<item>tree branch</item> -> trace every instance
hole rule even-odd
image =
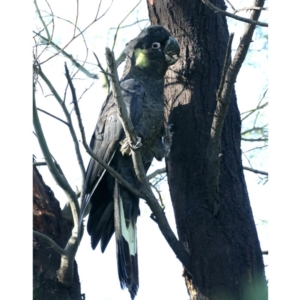
[[[84,184],[85,180],[85,169],[84,165],[79,146],[79,143],[74,129],[72,120],[70,115],[65,105],[65,103],[60,97],[51,83],[42,71],[41,68],[38,68],[38,72],[49,88],[60,105],[64,113],[67,120],[68,126],[69,124],[69,129],[74,145],[76,155],[78,163],[81,173],[82,177],[82,181],[81,188],[83,189]],[[75,205],[76,205],[77,216],[80,216],[79,215],[79,207],[78,202],[76,197]],[[76,222],[77,217],[74,220],[74,225],[77,226],[78,224],[78,219]],[[74,219],[74,214],[73,217]]]
[[[244,134],[250,133],[254,131],[258,131],[262,132],[267,126],[269,124],[267,124],[261,127],[254,127],[246,130],[242,132],[241,131],[241,135],[246,135]]]
[[[147,175],[147,179],[150,180],[154,178],[158,175],[166,173],[166,168],[164,167],[165,168],[158,169],[151,173],[152,174]]]
[[[114,34],[114,39],[112,49],[113,52],[115,45],[116,41],[118,32],[121,25],[128,17],[141,2],[141,0],[132,8],[132,9],[124,18],[118,25],[116,31],[115,36]]]
[[[241,138],[241,140],[251,142],[259,142],[264,141],[265,142],[269,140],[266,138],[256,138],[258,139],[252,138],[254,139]]]
[[[58,52],[62,54],[66,57],[82,72],[88,77],[93,79],[97,79],[99,78],[99,74],[95,74],[91,73],[75,60],[71,54],[69,54],[53,42],[54,41],[49,40],[41,35],[40,33],[33,31],[36,35],[37,35],[43,40],[48,43],[58,51]]]
[[[208,206],[215,216],[219,208],[219,164],[221,145],[221,136],[224,122],[229,104],[231,99],[233,87],[240,69],[248,51],[256,25],[250,23],[245,26],[245,30],[242,37],[233,60],[227,69],[228,61],[227,62],[228,56],[225,57],[224,68],[219,88],[216,96],[217,100],[217,104],[214,112],[210,135],[210,138],[207,149],[207,169],[208,175],[206,181],[208,187],[207,190],[211,192],[208,196]],[[250,19],[255,21],[259,18],[261,11],[251,11]],[[226,53],[231,52],[231,44],[233,35],[231,34],[229,39]],[[255,0],[254,6],[258,6],[263,7],[264,3],[264,0]],[[222,78],[225,73],[225,79]]]
[[[260,174],[268,176],[268,172],[262,171],[247,167],[243,166],[243,169],[249,171],[254,172],[252,173]]]
[[[254,19],[253,20],[250,16],[250,19],[244,18],[231,13],[225,11],[221,9],[220,9],[212,4],[209,0],[202,0],[203,3],[215,12],[218,13],[219,13],[237,20],[240,21],[255,25],[263,26],[264,27],[268,27],[268,23],[263,22],[259,22]]]
[[[80,237],[78,236],[79,214],[79,207],[76,193],[72,189],[62,171],[55,161],[53,160],[46,142],[39,119],[37,110],[36,106],[35,93],[35,87],[33,83],[33,120],[35,131],[37,137],[42,151],[50,172],[57,183],[63,190],[66,194],[69,201],[73,218],[74,225],[71,236],[69,239],[65,249],[54,248],[61,254],[61,263],[60,268],[57,272],[57,277],[59,281],[63,284],[67,286],[71,285],[73,281],[73,269],[75,256],[80,242]],[[61,100],[57,93],[41,70],[39,68],[39,73],[44,80],[52,91],[56,99],[60,102]],[[71,127],[73,131],[74,130],[70,119],[70,115],[68,114],[67,118],[69,122],[69,128],[71,133]],[[51,238],[47,239],[44,237],[40,236],[49,243],[51,243]]]
[[[254,10],[268,10],[268,8],[260,7],[243,7],[245,8],[235,9],[234,10],[234,14],[235,14],[241,11]]]
[[[61,255],[66,255],[66,251],[56,244],[55,241],[50,238],[44,234],[37,231],[33,230],[33,235],[38,238],[40,238],[49,244],[55,251]]]
[[[72,92],[72,96],[73,100],[74,108],[77,118],[81,134],[82,140],[83,145],[89,155],[100,165],[114,177],[125,187],[131,192],[136,195],[140,197],[142,196],[139,190],[136,189],[130,184],[118,173],[111,167],[103,161],[98,158],[98,157],[92,150],[89,146],[86,140],[86,137],[84,127],[82,122],[81,115],[78,105],[77,99],[76,92],[67,68],[66,63],[65,65],[66,75],[70,88]],[[83,197],[85,193],[85,188],[83,189],[81,197]]]
[[[37,110],[42,112],[54,118],[55,119],[56,119],[61,122],[68,126],[69,126],[69,124],[63,120],[57,117],[52,114],[51,114],[48,112],[39,108],[37,108]]]
[[[74,199],[76,196],[74,192],[71,188],[65,177],[61,174],[57,168],[57,167],[53,160],[43,133],[41,125],[39,119],[36,107],[35,100],[35,91],[33,94],[33,122],[35,130],[36,135],[38,139],[40,146],[44,156],[45,160],[52,175],[57,184],[66,192],[68,199]]]
[[[162,209],[164,209],[165,208],[162,197],[160,192],[156,186],[154,184],[150,183],[150,185],[154,190],[155,188],[156,193],[158,194]]]
[[[61,52],[65,49],[79,36],[83,35],[84,32],[91,26],[104,16],[110,8],[113,2],[113,0],[111,1],[110,5],[107,9],[102,15],[98,17],[98,15],[101,2],[99,5],[95,19],[92,22],[76,35],[76,30],[78,29],[77,24],[79,12],[79,4],[78,0],[76,1],[77,5],[76,14],[75,20],[74,29],[73,35],[69,42],[61,49],[56,53],[44,61],[40,63],[40,65],[48,61],[59,54]]]
[[[34,161],[33,166],[37,166],[35,167],[40,166],[45,166],[48,164],[45,162],[35,162]]]
[[[232,32],[229,37],[227,48],[225,56],[223,69],[218,90],[216,94],[217,104],[214,114],[212,125],[210,133],[210,139],[208,145],[206,154],[207,160],[207,176],[206,180],[207,190],[210,191],[208,195],[208,205],[211,212],[215,215],[218,213],[219,207],[219,161],[221,157],[220,153],[221,145],[221,137],[224,121],[229,103],[230,98],[223,98],[222,94],[225,87],[225,83],[227,79],[227,75],[230,63],[231,49],[234,34]]]
[[[50,35],[47,27],[45,23],[41,14],[41,12],[37,4],[37,2],[38,1],[34,0],[34,4],[36,8],[36,10],[38,14],[40,20],[42,24],[44,29],[46,32],[48,39],[49,41],[50,39]]]

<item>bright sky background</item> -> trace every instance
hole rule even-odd
[[[136,300],[161,299],[189,299],[182,276],[182,267],[162,236],[156,224],[149,217],[150,211],[141,199],[142,205],[141,209],[142,213],[138,221],[138,238],[140,286]],[[117,272],[114,236],[103,255],[98,248],[94,251],[90,247],[89,235],[85,232],[76,259],[78,264],[82,291],[86,296],[86,300],[113,300],[130,299],[128,292],[120,289]],[[66,126],[40,112],[39,115],[50,150],[59,163],[71,185],[80,187],[80,174],[70,136]],[[267,85],[266,62],[267,55],[266,51],[253,51],[240,72],[236,85],[239,108],[241,112],[254,108],[263,92],[263,88]],[[92,51],[97,54],[101,62],[105,67],[104,50],[106,46],[112,47],[115,28],[134,6],[138,1],[127,1],[115,0],[105,17],[90,27],[85,33],[85,37],[89,50],[87,62],[95,63]],[[268,250],[269,245],[268,241],[267,222],[269,218],[268,211],[268,184],[258,184],[259,178],[255,174],[245,171],[248,190],[261,244],[263,250]],[[93,131],[102,103],[105,98],[105,94],[100,81],[96,81],[94,85],[85,93],[80,103],[81,111],[88,141]],[[43,70],[63,98],[66,83],[64,75],[64,61],[72,69],[71,63],[65,58],[60,56],[41,66]],[[54,14],[74,22],[76,11],[75,2],[61,1],[52,0],[50,3]],[[93,18],[99,2],[94,0],[87,3],[80,2],[78,24],[81,29],[88,25]],[[54,42],[62,47],[72,37],[73,27],[55,18],[55,27]],[[59,105],[52,96],[44,97],[40,91],[37,94],[37,106],[63,119],[64,117]],[[120,30],[115,50],[116,58],[123,49],[125,43],[135,37],[141,31],[137,25]],[[45,167],[39,167],[40,171],[46,184],[50,186],[63,207],[66,197],[53,181]],[[85,59],[86,53],[81,36],[65,49],[80,61]],[[137,20],[148,19],[147,2],[143,1],[134,12],[122,25],[132,24]],[[175,233],[176,229],[171,203],[167,192],[168,188],[165,183],[161,187],[166,203],[166,214]],[[83,75],[79,73],[80,80],[74,81],[78,97],[92,82]],[[234,47],[234,49],[244,28],[243,24],[230,20],[230,30],[235,32]],[[265,153],[253,160],[253,164],[255,168],[267,171],[267,157]],[[38,162],[43,160],[35,137],[32,136],[33,152],[37,157]],[[104,0],[99,14],[105,11],[110,2]],[[49,11],[44,1],[38,1],[41,10]],[[253,49],[261,49],[261,41],[255,41],[252,45]],[[90,159],[83,149],[85,166]],[[49,56],[49,52],[42,55],[41,62]],[[44,86],[44,95],[50,95],[49,90]],[[41,28],[36,16],[33,23]],[[77,120],[73,117],[73,123],[77,128]],[[149,23],[140,22],[142,28]],[[69,90],[67,103],[71,102]],[[98,69],[94,66],[93,71],[98,73]],[[51,54],[56,52],[50,47]],[[255,147],[251,143],[250,148]]]

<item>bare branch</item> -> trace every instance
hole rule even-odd
[[[103,83],[102,87],[107,87],[107,94],[110,90],[110,85],[107,72],[105,71],[100,62],[97,55],[93,52],[94,55],[97,61],[98,66],[102,72],[104,76],[105,80],[104,85]]]
[[[128,114],[125,103],[124,104],[121,89],[119,82],[119,76],[118,78],[117,68],[113,52],[108,48],[106,48],[106,53],[105,53],[107,61],[108,69],[110,76],[111,76],[112,86],[113,95],[115,96],[117,105],[118,116],[121,122],[121,123],[126,135],[131,142],[132,144],[136,144],[138,140],[138,139],[135,133],[134,127],[128,115]]]
[[[251,18],[249,19],[241,17],[231,13],[225,11],[221,9],[220,9],[214,5],[208,0],[202,0],[202,2],[216,13],[219,13],[237,20],[240,21],[255,25],[263,26],[264,27],[268,27],[268,23],[256,21],[256,20]]]
[[[50,23],[46,25],[43,20],[41,16],[41,13],[37,5],[36,0],[35,1],[35,2],[38,14],[39,15],[41,20],[42,20],[43,27],[46,32],[49,41],[52,41],[53,38],[55,25],[53,12],[52,9],[47,0],[45,0],[45,1],[48,6],[51,13],[51,15],[52,19]],[[40,55],[35,55],[36,57],[34,61],[34,65],[38,60],[40,56],[48,49],[49,43],[47,43],[45,48],[38,54]],[[50,35],[48,30],[48,26],[51,22],[53,24],[51,36]],[[36,50],[36,54],[37,52],[37,45],[35,46]]]
[[[255,169],[243,166],[243,169],[249,171],[254,172],[252,173],[260,174],[268,176],[268,172],[262,171]]]
[[[66,251],[56,244],[55,241],[50,238],[44,234],[37,231],[33,230],[33,235],[38,238],[40,238],[44,241],[48,243],[55,251],[61,255],[65,255],[66,253]]]
[[[248,51],[256,25],[250,23],[245,26],[245,30],[233,60],[228,68],[227,67],[228,63],[226,54],[224,65],[225,73],[226,74],[225,79],[221,78],[220,87],[217,93],[217,102],[211,127],[210,138],[207,149],[207,169],[208,175],[206,181],[208,187],[207,190],[211,192],[208,196],[208,206],[215,216],[218,212],[219,206],[219,161],[221,156],[220,152],[221,146],[221,135],[226,114],[231,98],[233,87],[240,69]],[[258,20],[261,11],[252,11],[250,18],[252,20]],[[255,0],[254,6],[258,6],[262,7],[264,3],[264,0]],[[226,53],[230,52],[232,39],[229,39]],[[203,2],[207,2],[207,0],[202,0]]]
[[[57,272],[57,279],[63,284],[68,286],[72,284],[73,280],[73,274],[74,260],[80,241],[82,235],[78,236],[79,230],[78,231],[79,219],[79,207],[76,193],[72,189],[58,164],[52,158],[45,139],[39,119],[36,106],[35,93],[35,86],[33,83],[33,120],[35,131],[37,137],[45,159],[49,169],[54,179],[66,194],[70,204],[74,225],[71,236],[64,250],[60,248],[49,238],[39,235],[41,237],[53,246],[55,250],[59,252],[61,256],[61,261],[60,268]],[[55,90],[44,74],[38,69],[40,75],[52,91],[54,95],[57,94]],[[70,133],[73,129],[72,124],[70,120],[70,116],[68,113],[67,118],[69,122]],[[57,95],[56,99],[60,102],[62,102],[59,96]],[[33,233],[37,235],[40,233]]]
[[[166,173],[166,168],[160,168],[162,169],[158,169],[151,173],[152,174],[147,175],[147,179],[150,180],[154,178],[158,175],[165,173]]]
[[[268,105],[268,102],[267,102],[262,105],[261,104],[265,97],[268,91],[268,89],[266,89],[263,94],[262,97],[259,102],[256,108],[250,110],[245,112],[242,112],[241,115],[247,114],[246,116],[242,118],[242,122],[243,121],[256,111],[262,109]]]
[[[266,10],[267,12],[268,8],[260,7],[245,7],[243,8],[239,8],[241,9],[234,10],[234,14],[235,14],[241,11],[245,11],[246,9],[246,11],[251,10]]]
[[[55,119],[56,119],[61,122],[68,126],[69,126],[69,124],[63,120],[53,115],[46,111],[39,108],[37,108],[37,110],[42,112],[54,118]]]
[[[81,172],[82,176],[82,190],[84,189],[85,175],[85,169],[79,147],[79,145],[75,132],[72,122],[70,114],[69,114],[64,102],[60,97],[54,88],[51,83],[45,75],[41,70],[40,67],[38,70],[39,74],[43,79],[61,106],[64,112],[69,125],[69,127],[70,133],[74,143],[76,155]],[[71,188],[65,179],[68,189],[67,195],[69,195],[68,199],[69,199],[71,209],[73,218],[75,231],[75,232],[72,234],[76,236],[78,232],[77,232],[79,224],[79,214],[80,210],[76,194]],[[48,165],[49,165],[47,160],[46,160]],[[63,187],[62,188],[66,191]]]
[[[131,24],[126,25],[122,26],[119,26],[119,29],[127,28],[132,26],[138,23],[147,21],[148,23],[149,21],[149,19],[141,19],[143,20],[138,20]],[[111,27],[113,28],[109,28],[112,29],[117,29],[117,27]]]
[[[217,101],[222,101],[221,96],[222,92],[224,88],[224,85],[228,69],[230,64],[231,58],[231,48],[234,35],[232,32],[229,37],[228,43],[225,56],[224,64],[221,77],[220,84],[217,93]]]
[[[250,139],[244,138],[242,136],[241,140],[249,142],[265,142],[269,140],[266,138],[259,138],[255,139],[255,138]]]
[[[142,196],[139,190],[136,189],[130,184],[119,174],[111,167],[103,161],[99,159],[97,155],[95,155],[91,148],[89,146],[86,140],[85,132],[81,117],[81,114],[79,109],[78,104],[76,93],[67,67],[65,63],[66,76],[72,93],[74,108],[77,118],[81,134],[82,140],[83,145],[90,156],[100,165],[105,169],[114,177],[125,187],[130,191],[136,195],[140,197]],[[85,187],[82,191],[82,196],[80,197],[83,197],[85,193]]]
[[[33,166],[37,166],[35,167],[40,166],[45,166],[48,164],[45,162],[35,162],[34,161]]]
[[[42,151],[46,162],[51,173],[54,179],[61,188],[66,192],[68,199],[72,199],[72,198],[76,197],[76,195],[71,188],[65,177],[61,174],[57,168],[57,167],[53,160],[45,139],[39,119],[36,107],[35,100],[35,91],[33,94],[33,122],[35,130],[36,135],[37,137]]]
[[[82,72],[87,76],[90,78],[94,79],[98,79],[100,75],[91,73],[74,59],[72,55],[71,55],[66,52],[52,41],[50,41],[46,38],[41,35],[40,33],[33,31],[36,35],[37,35],[43,40],[48,43],[55,48],[58,52],[62,54],[66,57]]]
[[[219,166],[221,142],[221,135],[226,114],[230,99],[229,96],[225,98],[221,96],[223,96],[224,86],[227,79],[227,75],[229,68],[230,63],[231,47],[233,39],[234,34],[231,32],[228,42],[220,83],[216,96],[217,102],[217,106],[215,110],[210,133],[210,139],[208,145],[206,154],[207,158],[207,174],[206,183],[210,192],[208,195],[208,204],[210,209],[215,216],[218,212],[219,208]]]
[[[37,4],[37,2],[38,1],[34,0],[34,4],[36,8],[36,10],[38,14],[40,20],[42,24],[44,29],[46,32],[48,40],[50,40],[50,35],[47,27],[45,23],[41,14],[41,12]]]
[[[98,11],[96,16],[97,18],[81,31],[80,32],[80,33],[76,35],[77,23],[78,19],[79,9],[78,10],[79,5],[78,0],[76,1],[77,3],[76,18],[74,26],[74,32],[72,37],[68,43],[67,41],[67,44],[55,54],[50,57],[44,61],[39,64],[41,65],[48,61],[59,54],[60,53],[70,45],[77,37],[82,35],[89,27],[95,23],[105,15],[110,8],[113,2],[113,0],[112,0],[110,5],[106,11],[99,17],[97,17],[98,15]]]
[[[268,145],[265,145],[261,146],[255,147],[246,151],[243,151],[243,153],[245,153],[260,149],[267,147],[268,147]]]
[[[128,17],[141,2],[141,0],[133,7],[133,8],[124,18],[118,25],[116,31],[115,36],[114,34],[114,39],[112,49],[113,52],[115,45],[116,41],[118,32],[121,25]]]
[[[250,133],[254,131],[259,131],[261,132],[269,125],[267,124],[261,127],[254,127],[246,130],[241,133],[241,135],[244,135]]]
[[[161,193],[158,189],[154,184],[150,183],[150,185],[154,190],[155,188],[155,190],[159,197],[162,209],[164,209],[165,208],[161,194]]]
[[[230,6],[231,7],[233,11],[237,11],[236,10],[229,0],[225,0]]]

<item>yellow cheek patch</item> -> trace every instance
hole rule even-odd
[[[143,68],[148,67],[150,62],[149,61],[146,54],[145,54],[144,50],[140,49],[136,49],[134,52],[135,59],[135,63],[137,67]]]

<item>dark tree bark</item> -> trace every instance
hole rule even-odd
[[[73,284],[69,287],[62,285],[57,279],[56,272],[60,267],[60,255],[52,249],[50,245],[39,238],[34,237],[33,242],[33,300],[78,300],[82,299],[78,272],[76,262],[74,268],[74,279]],[[33,229],[46,235],[55,241],[61,248],[65,246],[71,234],[72,225],[67,223],[65,219],[61,217],[61,210],[59,204],[52,191],[44,182],[35,166],[33,169]]]
[[[219,185],[219,208],[214,207],[208,202],[209,186],[206,179],[208,174],[207,157],[207,149],[214,110],[216,106],[216,94],[220,81],[229,33],[225,17],[212,11],[199,0],[170,0],[162,1],[148,0],[148,6],[151,23],[162,25],[170,31],[171,35],[177,38],[181,46],[181,58],[167,75],[165,94],[168,101],[166,112],[169,124],[173,124],[174,137],[170,155],[167,160],[168,178],[179,238],[191,257],[192,263],[191,275],[185,270],[184,275],[191,299],[220,300],[267,300],[267,289],[263,260],[243,173],[240,144],[241,140],[241,122],[235,93],[233,91],[222,134]],[[224,0],[214,0],[214,5],[225,10]]]

